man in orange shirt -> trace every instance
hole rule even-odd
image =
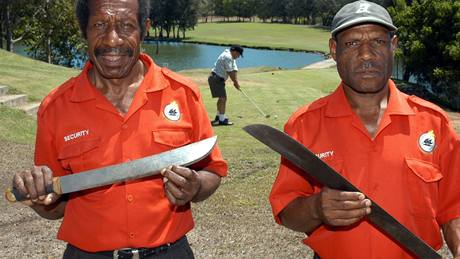
[[[315,153],[321,159],[335,169],[414,233],[435,249],[440,249],[443,243],[440,226],[448,245],[454,256],[460,256],[460,140],[451,125],[445,113],[437,106],[414,96],[408,96],[398,90],[391,79],[394,52],[397,45],[396,29],[387,11],[379,5],[366,1],[357,1],[344,6],[333,18],[332,37],[329,42],[331,54],[337,64],[337,69],[342,81],[335,92],[312,103],[295,112],[285,125],[285,131]],[[309,178],[290,162],[282,158],[278,176],[269,197],[275,218],[278,223],[296,231],[303,232],[309,236],[303,241],[316,252],[315,258],[412,258],[409,252],[369,223],[366,217],[371,211],[371,202],[362,193],[348,192],[326,188]]]
[[[61,196],[54,194],[45,195],[45,186],[51,184],[52,177],[78,173],[91,169],[124,162],[173,149],[212,136],[212,129],[198,89],[192,82],[164,68],[160,68],[146,55],[140,53],[140,45],[149,26],[149,0],[77,0],[76,12],[83,35],[87,41],[90,60],[78,76],[69,80],[49,94],[43,101],[39,111],[34,168],[14,174],[13,184],[22,194],[29,195],[28,205],[44,218],[53,219],[64,217],[57,238],[69,242],[63,258],[104,258],[108,257],[128,258],[193,258],[193,254],[185,236],[194,226],[189,203],[206,200],[218,187],[221,179],[227,172],[227,165],[216,146],[208,157],[188,168],[174,165],[163,170],[161,175],[111,185]]]

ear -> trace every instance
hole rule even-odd
[[[330,54],[335,61],[336,61],[336,55],[337,47],[337,43],[335,39],[334,38],[330,38],[329,41]]]
[[[391,40],[391,48],[393,53],[395,52],[398,45],[399,40],[398,39],[396,35],[395,34]]]
[[[151,25],[151,20],[148,18],[147,18],[144,25],[145,26],[145,30],[147,33],[150,29]]]

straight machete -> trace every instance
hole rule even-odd
[[[97,187],[104,186],[123,181],[136,179],[159,174],[161,169],[165,168],[171,165],[187,166],[195,163],[206,157],[212,150],[216,142],[217,137],[215,136],[185,146],[128,162],[90,170],[84,172],[53,178],[53,184],[46,187],[46,192],[51,193],[64,194]],[[6,198],[11,202],[26,200],[28,198],[23,195],[14,187],[12,189],[8,189],[5,193]]]
[[[324,162],[304,146],[283,132],[269,126],[260,124],[253,124],[242,128],[255,138],[269,147],[291,162],[310,176],[314,178],[321,184],[330,188],[344,191],[357,192],[362,192]],[[442,257],[422,240],[415,235],[372,200],[371,213],[367,217],[372,224],[381,230],[419,258],[428,259],[438,259]]]

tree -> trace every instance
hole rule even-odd
[[[182,38],[185,38],[185,31],[190,29],[194,29],[197,23],[198,17],[198,1],[190,0],[179,0],[178,7],[179,7],[179,11],[177,14],[177,23],[178,25],[177,38],[179,38],[179,31],[183,32],[182,33]]]
[[[198,15],[205,18],[205,22],[208,22],[208,17],[214,15],[214,1],[212,0],[199,0],[198,3]],[[212,23],[212,18],[211,21]]]
[[[28,31],[28,25],[30,21],[30,18],[34,17],[37,13],[35,10],[36,3],[33,1],[19,0],[15,1],[5,0],[0,0],[0,47],[3,48],[3,42],[7,43],[6,44],[6,49],[13,52],[15,43],[22,40]]]
[[[414,0],[411,6],[406,6],[405,1],[397,1],[396,8],[389,8],[390,11],[398,28],[399,46],[399,55],[404,64],[405,76],[406,81],[411,75],[415,76],[420,83],[425,83],[430,85],[429,90],[443,98],[454,107],[460,108],[460,1],[452,0]]]
[[[198,17],[198,7],[200,3],[198,0],[151,0],[151,12],[150,14],[151,24],[155,31],[155,37],[164,38],[162,37],[171,38],[180,38],[180,32],[182,32],[182,37],[185,37],[185,31],[188,30],[193,29],[197,23]],[[165,36],[163,32],[167,32]]]
[[[64,0],[40,0],[36,2],[35,9],[38,14],[34,16],[29,20],[28,31],[24,37],[24,40],[27,47],[27,51],[36,59],[40,59],[49,63],[60,64],[68,66],[72,66],[72,62],[75,56],[79,54],[84,50],[85,46],[84,42],[81,36],[77,21],[74,12],[74,1]]]

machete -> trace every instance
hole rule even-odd
[[[103,186],[128,180],[136,179],[159,174],[162,169],[172,165],[188,166],[195,163],[206,157],[212,150],[218,137],[214,136],[209,138],[181,147],[150,156],[127,162],[81,172],[76,174],[72,174],[60,177],[54,177],[52,185],[46,187],[46,193],[52,193],[63,194]],[[23,195],[14,187],[6,190],[5,195],[8,201],[12,202],[25,200],[28,198]]]
[[[362,192],[342,176],[320,159],[303,145],[295,140],[287,134],[269,126],[260,124],[253,124],[243,128],[246,132],[278,153],[283,157],[291,162],[307,174],[315,179],[321,184],[330,188],[344,191],[357,192]],[[382,208],[372,199],[371,212],[367,217],[372,224],[400,243],[404,247],[420,258],[428,259],[441,258],[440,255],[422,240],[415,235]]]

